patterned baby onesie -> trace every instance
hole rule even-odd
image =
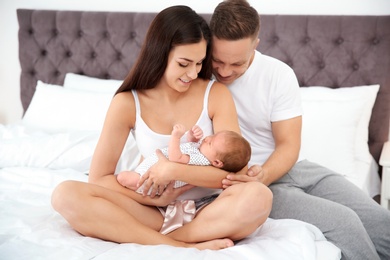
[[[190,159],[188,163],[190,165],[195,165],[206,166],[211,165],[207,158],[202,154],[200,153],[199,146],[200,144],[196,142],[189,142],[180,144],[180,149],[183,154],[189,155]],[[144,159],[137,167],[134,171],[138,173],[142,176],[148,169],[158,161],[158,157],[156,153],[153,154]],[[186,183],[181,181],[175,181],[174,188],[183,187]],[[168,148],[160,149],[164,155],[168,158]],[[143,185],[137,189],[137,193],[142,193],[144,185]]]

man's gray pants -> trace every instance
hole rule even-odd
[[[342,259],[360,259],[358,260],[390,259],[390,212],[378,204],[355,185],[341,175],[319,165],[308,161],[304,160],[299,162],[282,178],[269,186],[273,193],[273,206],[270,217],[276,219],[290,218],[300,220],[312,224],[320,229],[328,240],[341,249],[342,253]]]

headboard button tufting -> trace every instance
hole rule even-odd
[[[21,99],[25,112],[30,102],[37,80],[61,83],[66,72],[70,72],[93,77],[109,78],[116,77],[125,78],[127,72],[131,67],[144,39],[147,26],[154,18],[154,14],[136,13],[112,13],[54,11],[18,10],[19,28],[19,60],[21,64],[21,89],[25,95]],[[387,104],[390,96],[389,84],[390,78],[388,57],[390,49],[387,44],[390,34],[390,16],[366,16],[362,17],[348,16],[316,16],[306,15],[296,16],[262,15],[263,26],[259,38],[263,41],[257,48],[262,53],[286,61],[293,61],[294,68],[301,85],[305,86],[320,85],[330,85],[334,82],[338,82],[340,87],[363,85],[367,82],[384,84],[377,97],[378,104]],[[378,146],[388,139],[388,128],[384,127],[376,128],[376,121],[384,115],[388,125],[389,111],[380,111],[380,106],[373,108],[373,116],[370,125],[370,132],[372,143],[369,148],[376,153],[374,155],[378,160],[380,152]],[[62,73],[57,77],[53,76],[56,69]],[[58,36],[54,37],[55,29],[58,30]],[[47,51],[46,56],[42,53],[43,50]],[[125,29],[123,24],[130,26]],[[122,57],[117,54],[121,51]],[[110,62],[104,57],[109,57]],[[212,16],[207,14],[208,19]]]
[[[47,55],[47,51],[45,50],[41,50],[41,56],[46,56]]]
[[[380,40],[378,38],[374,38],[372,41],[372,44],[375,45],[379,44]]]
[[[344,39],[340,37],[336,40],[336,44],[339,45],[341,45],[344,41]]]
[[[53,33],[52,31],[53,35],[53,36],[57,36],[59,33],[60,32],[56,29],[53,29]]]
[[[97,57],[97,53],[96,52],[92,52],[91,55],[92,60],[93,59]]]

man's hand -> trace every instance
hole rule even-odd
[[[264,175],[263,168],[259,165],[252,165],[248,170],[246,174],[228,174],[225,179],[222,180],[222,185],[223,189],[225,189],[235,184],[246,182],[254,181],[263,182]]]
[[[137,187],[142,186],[144,182],[145,184],[143,191],[143,194],[145,197],[151,188],[151,192],[150,196],[153,197],[157,194],[162,194],[164,190],[172,180],[169,176],[169,167],[170,161],[163,155],[162,151],[157,148],[156,153],[158,157],[158,162],[153,165],[145,174],[141,176],[140,180],[138,182]]]

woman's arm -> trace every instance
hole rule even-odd
[[[221,188],[221,182],[229,173],[225,171],[215,167],[211,166],[200,166],[184,164],[174,162],[170,161],[164,156],[160,150],[157,150],[156,153],[159,158],[158,162],[153,165],[146,173],[141,176],[139,183],[141,185],[145,181],[144,191],[149,189],[153,183],[164,186],[168,184],[173,180],[182,181],[197,186],[211,188]]]
[[[182,187],[173,189],[174,182],[168,185],[166,190],[159,196],[145,196],[134,191],[126,188],[119,184],[114,175],[106,175],[100,179],[100,180],[97,184],[105,187],[109,189],[114,190],[123,194],[144,205],[154,206],[158,206],[162,207],[166,206],[171,202],[177,199],[179,196],[193,187],[192,185],[186,185]]]
[[[222,181],[228,173],[220,169],[210,166],[202,166],[186,165],[170,162],[160,154],[159,161],[150,168],[149,171],[142,176],[139,183],[142,184],[144,181],[146,190],[153,185],[156,186],[169,184],[168,183],[173,180],[179,180],[197,186],[212,188],[222,188]],[[215,82],[209,94],[209,105],[208,110],[210,119],[213,121],[213,126],[214,132],[225,130],[231,130],[240,133],[237,114],[234,102],[230,92],[222,83]]]
[[[188,187],[180,190],[175,189],[175,192],[170,193],[160,197],[152,198],[143,196],[135,192],[120,185],[114,175],[117,163],[119,159],[131,129],[133,128],[135,121],[135,108],[133,95],[129,92],[126,92],[115,95],[109,107],[101,134],[92,159],[89,176],[89,182],[99,185],[124,194],[130,197],[136,201],[145,205],[164,206],[177,198],[181,193],[185,192]],[[123,111],[130,111],[127,113],[123,113]]]
[[[134,127],[135,119],[135,105],[133,95],[129,92],[123,92],[114,96],[108,109],[102,131],[99,140],[95,149],[91,164],[89,176],[89,182],[105,186],[106,176],[113,176],[115,172],[116,166],[126,142],[131,129]]]
[[[215,82],[210,90],[208,108],[209,116],[213,123],[213,127],[214,133],[224,130],[231,130],[240,133],[236,108],[231,94],[227,87],[219,82]],[[171,173],[174,179],[183,181],[191,184],[197,186],[212,188],[222,188],[222,181],[228,173],[225,171],[212,166],[199,166],[175,165]]]
[[[235,132],[240,133],[237,113],[234,101],[232,96],[230,92],[226,86],[218,82],[215,82],[212,87],[209,96],[209,105],[208,109],[210,118],[213,122],[213,127],[214,133],[224,130],[230,130]]]

